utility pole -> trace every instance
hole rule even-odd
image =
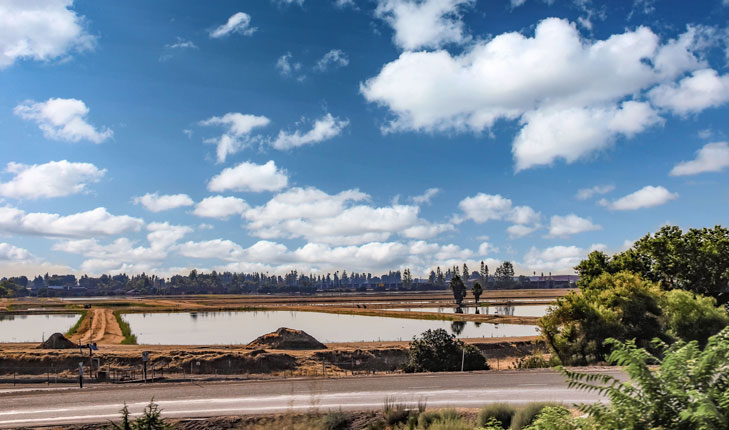
[[[79,382],[80,388],[83,388],[83,362],[79,362]]]
[[[465,358],[465,343],[462,348],[462,357],[461,372],[465,371],[464,370]]]

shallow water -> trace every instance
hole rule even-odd
[[[507,324],[477,324],[472,322],[458,323],[448,321],[344,315],[312,312],[282,311],[241,311],[239,312],[205,312],[124,314],[123,318],[129,323],[140,344],[194,345],[199,344],[247,344],[259,336],[276,330],[281,327],[303,330],[322,342],[389,341],[408,340],[428,329],[442,328],[461,337],[484,337],[529,336],[537,334],[536,326]]]
[[[80,317],[78,314],[57,314],[43,315],[39,314],[23,315],[14,314],[12,315],[0,315],[0,342],[41,342],[52,334],[57,332],[64,333],[73,326]]]
[[[483,306],[478,308],[480,314],[487,315],[498,315],[517,316],[540,317],[545,315],[549,305],[518,305],[514,306]],[[448,313],[456,313],[456,307],[414,307],[412,308],[392,308],[387,310],[406,311]],[[476,314],[476,307],[462,307],[461,309],[463,314]]]

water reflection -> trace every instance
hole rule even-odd
[[[312,312],[282,311],[242,311],[235,312],[166,313],[126,314],[122,317],[129,323],[140,344],[192,345],[197,344],[243,344],[248,343],[261,335],[283,327],[303,330],[323,342],[386,341],[409,340],[428,329],[442,328],[461,337],[529,336],[537,334],[536,326],[503,324],[497,329],[495,324],[479,324],[462,322],[454,325],[449,321],[408,319],[351,315],[342,315]]]
[[[45,338],[56,332],[60,332],[65,333],[81,317],[77,314],[55,314],[49,315],[35,314],[31,315],[13,314],[0,315],[0,342],[40,342]]]
[[[387,310],[404,311],[428,312],[449,313],[456,313],[494,315],[540,317],[545,315],[549,305],[504,305],[502,306],[461,307],[435,307],[391,308]]]

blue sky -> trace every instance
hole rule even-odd
[[[566,273],[593,248],[615,253],[668,222],[684,228],[721,225],[729,207],[727,103],[729,99],[727,2],[552,0],[307,0],[110,2],[81,0],[8,1],[0,4],[0,268],[0,275],[51,273],[186,273],[190,268],[240,271],[375,272],[407,268],[421,276],[438,265],[514,262],[519,273]]]

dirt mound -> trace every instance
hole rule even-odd
[[[280,328],[276,331],[259,337],[248,345],[250,347],[289,350],[326,349],[326,346],[308,334],[303,331],[286,328]]]
[[[63,334],[59,333],[55,333],[39,346],[38,349],[72,349],[78,347],[75,343],[66,338]]]

